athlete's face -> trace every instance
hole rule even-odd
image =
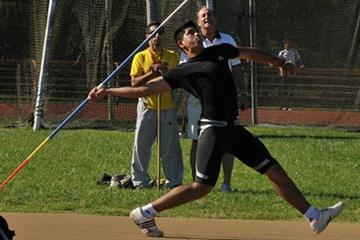
[[[189,27],[184,30],[184,34],[182,40],[181,40],[178,42],[180,47],[186,49],[186,50],[198,48],[202,48],[203,47],[202,43],[202,39],[198,29],[194,27]]]
[[[214,15],[213,11],[207,8],[202,8],[197,14],[198,21],[197,19],[197,21],[200,28],[202,29],[206,28],[204,29],[211,28],[209,27],[215,28],[216,20],[215,16]]]

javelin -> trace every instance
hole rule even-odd
[[[24,167],[42,147],[51,139],[56,136],[57,133],[67,124],[79,113],[89,100],[88,96],[82,103],[71,112],[59,126],[55,128],[45,140],[25,159],[0,185],[0,190]],[[156,28],[130,55],[129,55],[115,70],[96,87],[99,88],[104,86],[115,77],[123,66],[128,63],[133,56],[151,39],[168,20],[184,5],[190,0],[185,0]]]

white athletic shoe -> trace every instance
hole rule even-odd
[[[343,210],[345,206],[343,202],[338,202],[338,203],[326,209],[320,211],[320,215],[318,220],[314,220],[314,219],[310,221],[310,226],[313,231],[317,234],[318,234],[325,230],[325,229],[331,221],[337,217]]]
[[[164,233],[160,230],[159,230],[157,226],[154,218],[146,218],[143,214],[143,212],[141,208],[139,207],[135,209],[130,213],[130,219],[139,227],[141,231],[145,236],[152,237],[163,237],[164,235]]]

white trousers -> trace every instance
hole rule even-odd
[[[137,110],[137,118],[135,135],[131,168],[132,179],[134,186],[142,185],[145,187],[149,186],[151,179],[148,170],[151,153],[151,148],[157,136],[157,111],[153,110],[147,109],[142,99],[139,99]],[[182,154],[180,144],[178,127],[175,109],[170,109],[168,110],[162,110],[161,121],[161,148],[160,152],[162,163],[163,172],[167,181],[167,186],[171,188],[182,183],[183,177],[183,165]]]

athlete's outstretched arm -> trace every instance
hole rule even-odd
[[[103,98],[107,95],[109,95],[127,98],[135,98],[142,97],[164,92],[171,90],[171,88],[169,84],[162,78],[164,77],[158,77],[148,82],[146,85],[137,87],[132,87],[110,88],[100,88],[96,87],[91,90],[88,95],[90,100],[98,100]]]
[[[291,64],[285,63],[283,59],[280,58],[267,53],[261,50],[256,48],[246,47],[239,47],[240,53],[238,57],[243,60],[248,60],[258,62],[256,63],[269,64],[278,67],[282,70],[281,72],[286,76],[293,75],[295,71],[295,67]]]

